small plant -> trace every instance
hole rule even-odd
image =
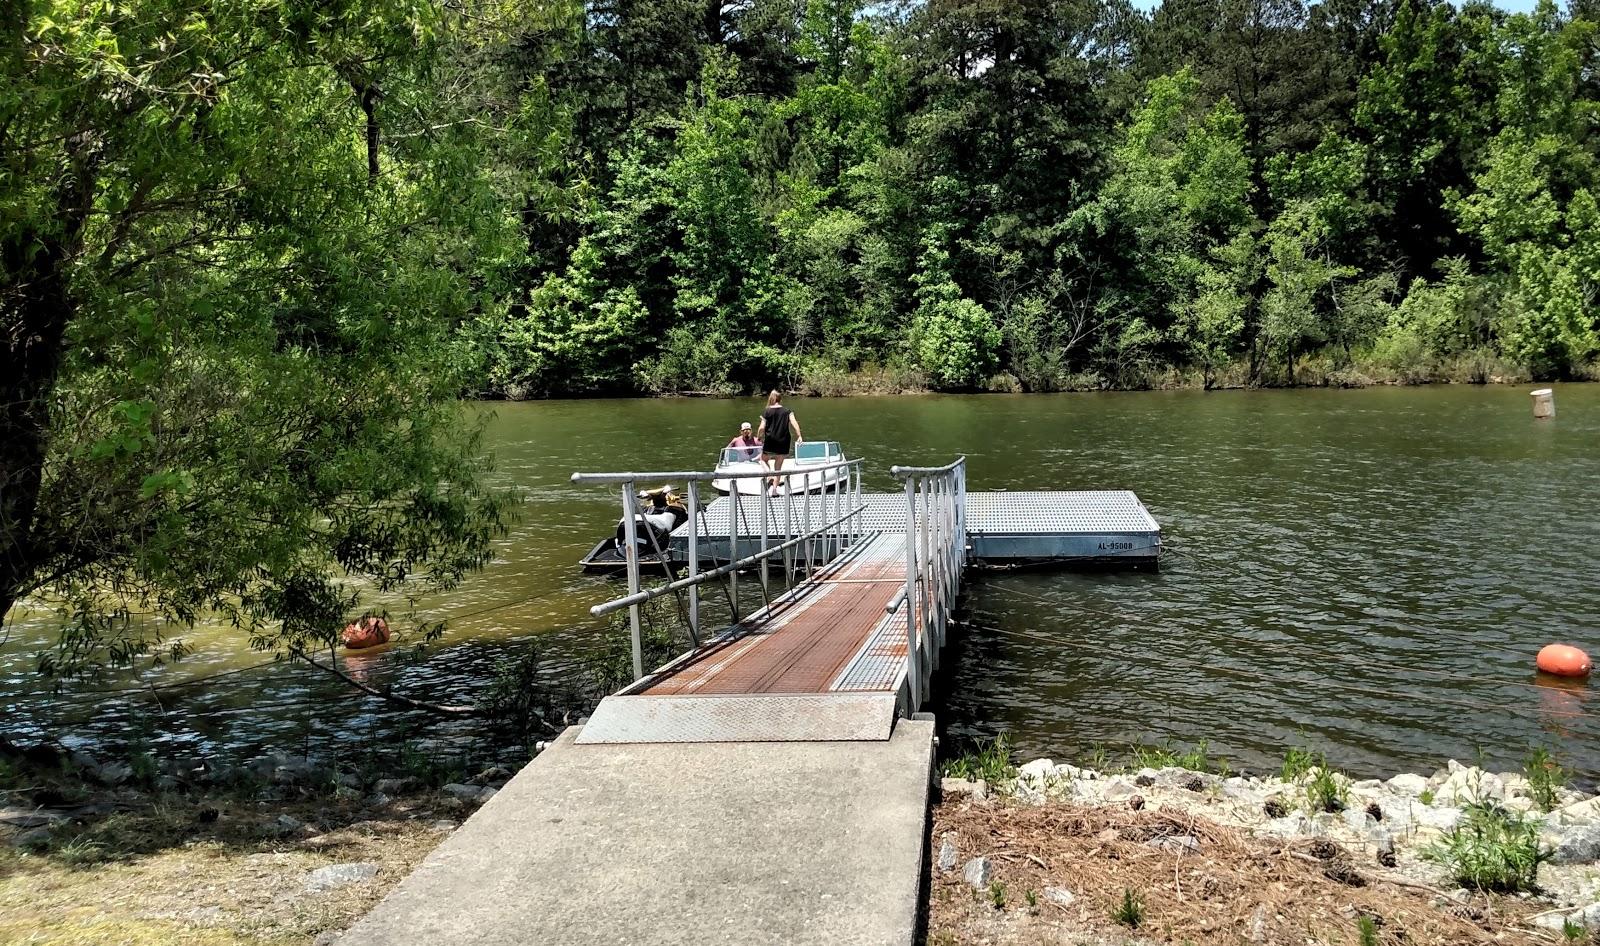
[[[1419,794],[1419,801],[1426,806],[1430,806],[1434,803],[1435,795],[1432,790],[1426,789]]]
[[[1564,940],[1570,943],[1576,943],[1582,940],[1587,932],[1587,928],[1569,918],[1563,918],[1561,930]]]
[[[1120,904],[1113,912],[1112,916],[1115,921],[1130,928],[1137,929],[1144,921],[1145,917],[1142,897],[1130,888],[1125,888],[1124,895]]]
[[[1199,772],[1211,772],[1213,763],[1208,754],[1208,742],[1202,739],[1189,749],[1180,752],[1167,741],[1157,746],[1137,744],[1131,747],[1130,752],[1134,768],[1181,768]]]
[[[971,780],[983,779],[991,783],[1001,783],[1015,779],[1018,768],[1012,763],[1009,737],[1002,732],[993,740],[986,743],[979,743],[975,751],[958,756],[945,762],[940,773],[944,776]]]
[[[1542,812],[1550,812],[1557,806],[1561,790],[1566,787],[1570,774],[1547,748],[1541,746],[1531,750],[1524,761],[1524,774],[1529,784],[1529,793]]]
[[[1030,911],[1035,911],[1038,907],[1038,894],[1036,890],[1030,888],[1026,890],[1024,896],[1026,904]]]
[[[1322,764],[1318,756],[1308,749],[1303,747],[1291,747],[1286,751],[1280,774],[1282,781],[1289,783],[1296,782],[1308,772]]]
[[[1111,762],[1109,754],[1105,746],[1097,744],[1090,753],[1086,761],[1088,768],[1100,774],[1105,774],[1110,770]]]
[[[85,837],[78,837],[56,849],[54,853],[56,858],[63,863],[71,867],[85,866],[99,863],[107,859],[107,849],[104,843]]]
[[[1378,946],[1379,942],[1378,937],[1377,923],[1372,917],[1364,914],[1359,916],[1357,922],[1359,942],[1360,946]]]
[[[1464,820],[1423,852],[1423,856],[1446,867],[1460,886],[1494,892],[1510,893],[1535,890],[1539,865],[1548,859],[1550,852],[1541,847],[1537,822],[1492,804],[1474,803],[1466,806]]]
[[[1006,887],[1004,883],[998,880],[994,880],[989,886],[989,896],[991,904],[997,909],[1003,909],[1006,904]]]
[[[1326,767],[1319,758],[1319,764],[1312,771],[1305,783],[1306,805],[1312,812],[1340,812],[1347,806],[1349,798],[1349,789],[1337,772]]]

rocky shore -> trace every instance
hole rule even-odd
[[[1556,932],[1600,928],[1600,798],[1560,786],[1531,784],[1523,773],[1488,771],[1452,760],[1431,775],[1403,774],[1387,779],[1352,780],[1342,774],[1312,766],[1292,778],[1225,775],[1174,767],[1108,773],[1038,758],[1017,768],[1014,776],[996,784],[952,778],[942,779],[943,796],[985,806],[1002,802],[1030,806],[1056,805],[1130,809],[1200,817],[1259,839],[1289,842],[1321,840],[1331,842],[1371,875],[1434,890],[1436,907],[1468,902],[1476,892],[1464,889],[1437,851],[1449,834],[1463,830],[1472,810],[1496,809],[1537,834],[1540,853],[1536,889],[1516,896],[1542,905],[1531,923]],[[1199,847],[1194,837],[1165,836],[1160,843],[1168,849]],[[981,868],[970,867],[973,877],[985,874]]]

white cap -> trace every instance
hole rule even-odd
[[[750,422],[743,422],[741,425],[741,430],[753,428]]]

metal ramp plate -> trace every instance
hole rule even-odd
[[[611,696],[603,699],[574,741],[580,744],[749,742],[884,741],[890,737],[896,713],[896,695],[892,693],[767,694],[751,696]]]

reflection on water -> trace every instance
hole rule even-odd
[[[892,489],[891,463],[932,463],[967,454],[972,489],[1134,488],[1163,525],[1169,553],[1159,574],[1024,572],[986,575],[970,583],[967,629],[955,639],[938,713],[957,737],[1010,731],[1023,754],[1071,757],[1099,744],[1209,738],[1213,751],[1247,767],[1274,765],[1285,745],[1306,738],[1352,771],[1377,773],[1434,765],[1447,755],[1513,765],[1534,741],[1558,742],[1579,769],[1600,770],[1588,685],[1535,676],[1533,654],[1552,639],[1600,650],[1600,601],[1594,579],[1600,524],[1600,386],[1558,386],[1558,418],[1535,423],[1523,388],[1463,388],[800,400],[793,405],[808,431],[869,458],[868,488]],[[613,492],[570,485],[572,470],[704,468],[760,403],[750,401],[624,400],[490,405],[497,478],[526,488],[531,501],[492,566],[444,601],[425,602],[427,616],[451,618],[443,644],[422,660],[400,644],[345,665],[424,700],[470,701],[497,662],[537,641],[550,677],[570,679],[599,651],[607,629],[586,613],[614,587],[578,574],[573,564],[616,520]],[[32,675],[30,649],[49,629],[34,621],[0,655],[0,698],[11,734],[50,727],[90,739],[120,739],[137,730],[175,746],[249,753],[263,746],[392,740],[422,720],[378,705],[310,669],[262,662],[222,629],[196,631],[192,659],[99,684],[131,692],[43,694]],[[466,741],[481,735],[461,723],[428,723],[430,735]],[[149,689],[238,669],[203,686]]]

